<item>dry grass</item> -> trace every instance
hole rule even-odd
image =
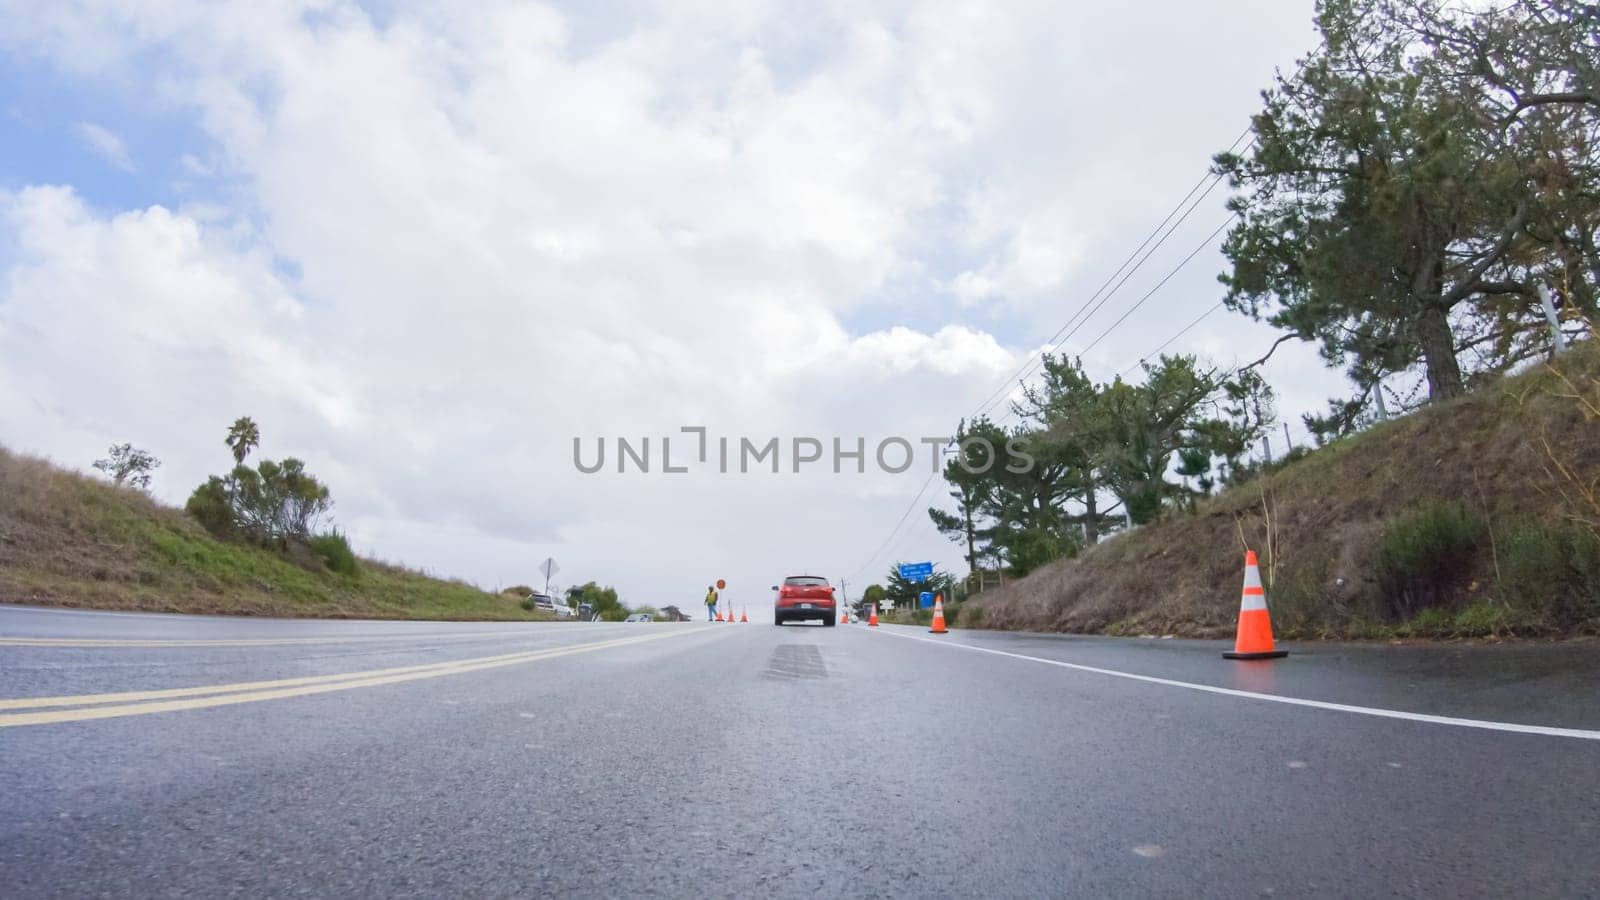
[[[464,582],[440,580],[394,564],[363,560],[355,577],[329,572],[311,557],[291,559],[268,550],[217,542],[180,510],[162,506],[141,492],[58,469],[47,462],[0,449],[0,602],[132,610],[289,616],[452,619],[544,619],[548,614],[523,611],[514,599],[488,593]]]
[[[1224,637],[1234,630],[1241,576],[1241,541],[1262,555],[1275,627],[1287,637],[1372,637],[1405,632],[1391,601],[1378,587],[1374,562],[1386,525],[1393,518],[1430,500],[1459,500],[1484,513],[1494,535],[1516,525],[1572,519],[1575,486],[1594,485],[1600,474],[1600,429],[1572,397],[1572,385],[1599,385],[1600,352],[1588,342],[1562,357],[1558,370],[1541,368],[1479,393],[1377,426],[1300,459],[1278,471],[1203,502],[1192,516],[1178,513],[968,601],[982,608],[986,627],[1060,631]],[[1557,621],[1544,613],[1571,598],[1527,595],[1496,577],[1500,561],[1495,541],[1488,540],[1445,612],[1452,616],[1498,603],[1522,631],[1596,630],[1597,620]]]

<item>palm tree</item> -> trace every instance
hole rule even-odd
[[[231,450],[237,464],[242,465],[249,452],[259,445],[260,437],[259,428],[250,417],[239,417],[230,428],[225,442]]]

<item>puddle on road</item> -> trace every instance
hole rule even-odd
[[[813,644],[786,644],[776,647],[763,674],[765,678],[790,681],[801,680],[824,679],[828,677],[827,669],[818,646]]]

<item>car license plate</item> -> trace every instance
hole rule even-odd
[[[799,608],[806,609],[812,609],[813,607],[811,603],[802,603]]]

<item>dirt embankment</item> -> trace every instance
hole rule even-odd
[[[0,448],[0,602],[131,610],[285,616],[447,619],[543,619],[549,614],[524,611],[516,598],[487,593],[463,582],[438,579],[398,566],[362,559],[354,576],[329,572],[310,554],[287,554],[215,540],[182,511],[163,506],[137,490],[121,488]]]

